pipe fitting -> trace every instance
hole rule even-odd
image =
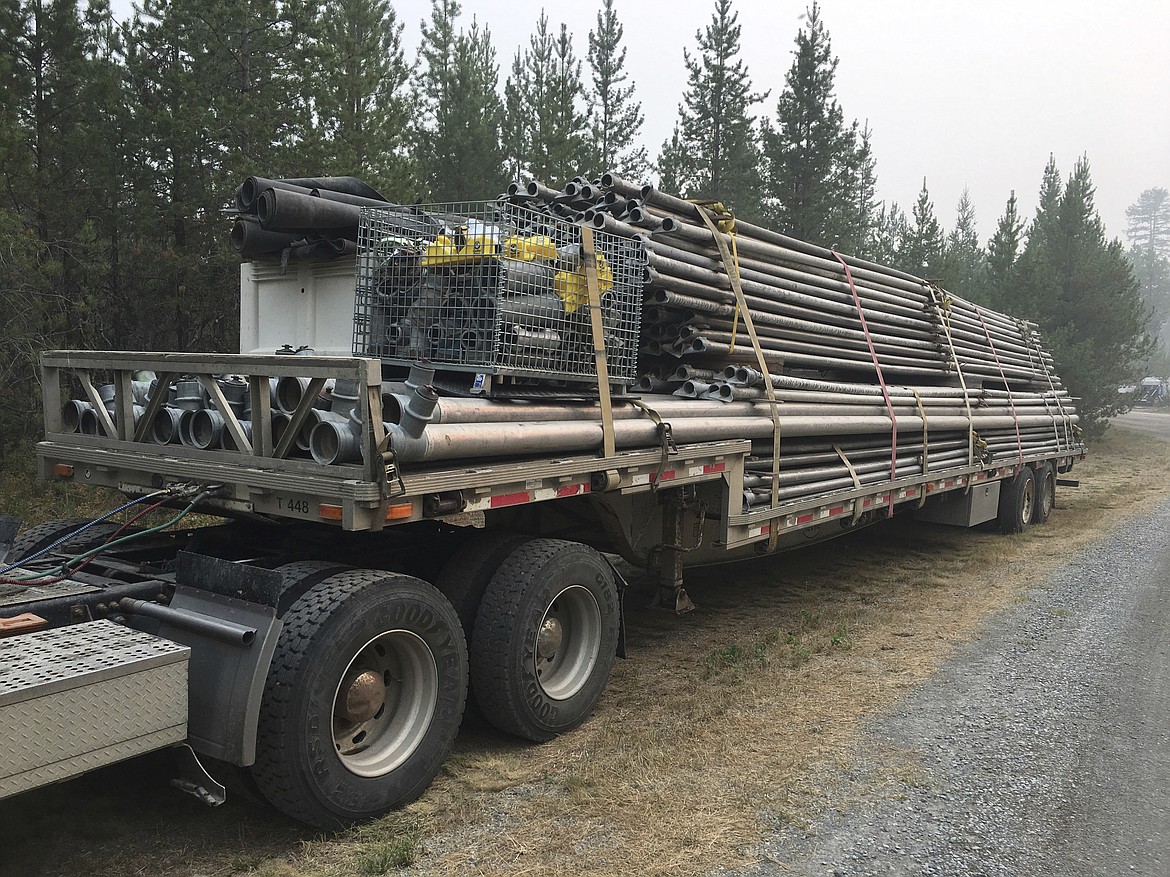
[[[69,400],[62,409],[62,418],[64,430],[70,433],[78,433],[82,431],[81,426],[84,414],[88,412],[93,416],[93,407],[91,403],[80,400]]]
[[[173,406],[168,405],[159,409],[152,423],[151,430],[151,437],[154,442],[161,445],[179,442],[179,428],[183,410]]]
[[[224,417],[216,410],[205,408],[191,414],[189,428],[190,441],[185,443],[200,449],[207,449],[219,447],[224,429]]]

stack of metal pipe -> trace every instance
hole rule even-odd
[[[629,238],[643,248],[646,264],[638,394],[687,441],[741,436],[752,439],[755,474],[745,486],[745,506],[771,501],[776,411],[781,425],[779,499],[817,494],[849,485],[876,483],[911,472],[941,471],[1025,456],[1074,454],[1083,451],[1076,411],[1034,324],[982,308],[913,275],[817,246],[747,223],[735,221],[733,267],[729,269],[699,206],[608,172],[595,180],[575,179],[558,192],[538,182],[511,185],[499,204],[520,204]],[[487,402],[475,408],[476,426],[450,422],[448,400],[439,401],[443,413],[422,440],[401,442],[403,459],[438,460],[468,455],[597,449],[601,446],[601,424],[569,420],[565,411],[530,411],[528,424],[511,423],[516,410]],[[618,406],[615,431],[618,447],[653,446],[655,433],[641,409]],[[758,351],[748,334],[742,310],[749,310],[758,338]],[[727,215],[706,211],[716,227],[725,232]],[[730,272],[738,273],[743,298],[734,292]]]
[[[748,438],[752,446],[743,489],[744,508],[888,482],[892,477],[919,476],[1027,458],[1071,456],[1083,452],[1075,407],[1032,323],[979,307],[913,275],[804,242],[753,224],[735,221],[733,237],[728,216],[608,173],[595,180],[577,178],[558,191],[537,182],[512,185],[496,204],[503,215],[519,206],[605,231],[628,241],[644,277],[636,403],[619,397],[612,408],[614,441],[619,449],[659,447],[660,435],[655,417],[669,422],[678,443]],[[482,458],[517,458],[600,451],[605,428],[598,403],[440,397],[422,370],[405,383],[383,387],[383,415],[398,462],[407,466],[437,466]],[[319,463],[348,462],[359,450],[344,437],[355,432],[350,417],[321,418],[304,442]],[[439,325],[461,326],[475,314],[447,314]],[[536,307],[536,298],[520,289],[516,301]],[[753,342],[745,323],[749,315],[758,339]],[[414,233],[404,225],[400,238]]]

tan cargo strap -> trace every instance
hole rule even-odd
[[[869,329],[868,324],[859,294],[856,287],[850,266],[842,255],[835,250],[831,250],[833,255],[841,265],[853,299],[855,308],[871,358],[886,407],[887,415],[891,423],[891,448],[890,479],[891,487],[887,512],[887,516],[892,517],[895,512],[895,491],[898,435],[898,422],[892,400],[876,350]]]
[[[774,429],[773,435],[771,505],[773,510],[779,506],[779,466],[781,443],[781,424],[775,391],[770,379],[770,371],[751,316],[741,285],[737,259],[729,249],[728,238],[734,246],[735,236],[734,216],[720,202],[696,202],[698,214],[710,231],[719,250],[730,284],[735,295],[737,316],[742,316],[763,378],[763,384],[767,397]],[[779,528],[773,525],[769,530],[769,551],[774,551],[778,543]],[[709,206],[720,215],[720,222],[717,226],[708,210],[704,208]]]
[[[973,467],[975,460],[974,450],[976,434],[974,429],[972,409],[969,392],[953,342],[950,326],[951,304],[951,297],[935,284],[928,284],[932,300],[939,312],[941,322],[947,341],[951,357],[956,369],[963,393],[968,422],[968,465]]]
[[[843,450],[835,443],[832,447],[846,467],[856,490],[861,491],[863,486],[861,481],[854,467]],[[860,497],[855,497],[854,503],[852,519],[851,523],[856,524],[864,512]]]
[[[372,531],[377,532],[384,528],[389,500],[391,495],[388,476],[390,467],[394,458],[394,451],[389,449],[389,434],[385,432],[381,423],[374,423],[378,419],[372,415],[381,406],[380,387],[367,384],[365,430],[368,435],[366,446],[374,448],[378,456],[371,462],[375,478],[379,488],[379,501],[371,527]]]
[[[647,414],[656,425],[657,436],[659,440],[661,453],[659,467],[651,483],[652,490],[656,491],[659,487],[661,478],[670,456],[678,454],[678,449],[673,437],[671,424],[662,420],[661,416],[653,409],[640,400],[633,399],[632,404]]]
[[[605,343],[597,260],[593,229],[587,226],[581,226],[581,246],[590,312],[590,319],[603,429],[603,454],[605,458],[612,458],[616,452],[616,446]]]

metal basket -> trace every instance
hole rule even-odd
[[[439,369],[560,381],[596,379],[596,367],[580,226],[524,206],[483,202],[385,209],[363,208],[360,221],[353,354],[378,357],[389,364],[406,365],[428,358]],[[632,384],[637,378],[637,349],[645,260],[641,246],[629,239],[598,231],[593,232],[608,371],[612,384]]]

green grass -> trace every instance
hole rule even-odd
[[[392,870],[403,868],[413,863],[417,857],[418,843],[418,836],[409,835],[371,844],[362,851],[357,860],[358,871],[362,874],[374,877],[385,874]]]

